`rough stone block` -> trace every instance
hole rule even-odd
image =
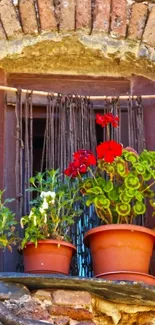
[[[39,15],[40,17],[41,29],[42,31],[53,30],[57,29],[57,23],[55,15],[55,10],[53,0],[38,0]]]
[[[112,0],[112,5],[111,22],[111,34],[116,37],[120,38],[121,37],[125,37],[126,33],[127,15],[127,0]]]
[[[91,0],[77,0],[76,7],[76,27],[77,29],[86,28],[90,29],[91,27]]]
[[[68,316],[70,318],[80,321],[87,320],[91,320],[93,319],[93,315],[90,311],[80,308],[73,308],[64,306],[52,305],[53,306],[49,307],[49,312],[53,317],[53,315],[60,316]]]
[[[104,0],[96,0],[94,12],[94,20],[93,29],[95,30],[99,30],[104,32],[108,32],[109,31],[110,15],[110,7],[111,9],[110,1],[108,0],[102,1]]]
[[[61,30],[74,30],[75,28],[75,0],[61,0],[61,10],[60,27]]]
[[[6,36],[3,28],[1,22],[0,24],[0,40],[6,39]]]
[[[58,291],[54,291],[52,294],[53,303],[57,305],[61,305],[76,306],[89,306],[91,303],[91,295],[87,292],[83,291],[79,291],[61,290],[56,290]]]
[[[150,12],[148,20],[146,25],[145,30],[143,37],[143,41],[152,46],[155,46],[155,6],[153,6],[151,12]]]
[[[131,16],[128,33],[129,38],[131,39],[138,40],[136,39],[140,40],[142,36],[144,28],[146,22],[148,9],[146,4],[142,3],[136,3],[132,5]]]
[[[75,325],[95,325],[97,324],[93,322],[88,320],[89,321],[85,320],[87,321],[81,322],[79,324],[79,322]],[[104,325],[103,322],[102,325]],[[71,325],[71,324],[70,323],[70,325]]]
[[[0,0],[0,15],[2,23],[8,38],[16,38],[18,34],[22,34],[22,30],[18,19],[16,13],[15,8],[11,0]]]
[[[69,317],[65,316],[67,317],[61,316],[54,316],[52,317],[48,320],[52,322],[52,325],[54,322],[54,325],[71,325],[71,323]],[[75,324],[75,320],[73,325],[78,325],[77,324],[77,321],[76,324]]]
[[[40,290],[42,289],[38,290],[32,293],[32,297],[36,299],[39,299],[41,301],[45,301],[43,300],[50,301],[52,300],[51,295],[51,291],[45,290]]]
[[[19,5],[19,7],[21,19],[23,30],[25,34],[37,34],[38,32],[38,28],[36,14],[34,3],[34,1],[32,0],[20,0]]]
[[[49,320],[50,316],[50,315],[45,307],[40,303],[32,299],[32,300],[29,301],[24,303],[24,304],[18,307],[18,316],[25,318],[27,318],[35,320]]]

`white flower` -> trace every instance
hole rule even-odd
[[[32,210],[31,209],[29,216],[29,218],[33,217],[34,214]]]
[[[44,218],[44,222],[47,223],[47,215],[45,213]]]
[[[42,209],[46,210],[47,208],[48,210],[48,203],[45,198],[43,201],[42,207],[41,205]]]
[[[37,224],[37,220],[35,214],[34,216],[34,226],[38,225]]]
[[[54,199],[56,195],[56,193],[51,191],[47,191],[49,192],[41,192],[40,197],[43,198],[50,197]]]
[[[20,222],[22,230],[24,228],[23,221],[24,218],[21,218]]]
[[[41,214],[44,214],[45,210],[41,207],[40,206],[39,210]]]

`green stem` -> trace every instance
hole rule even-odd
[[[141,193],[145,192],[147,190],[155,184],[155,180],[154,182],[147,186]]]
[[[94,174],[90,168],[88,166],[88,169],[90,173],[94,179],[97,185],[98,185],[97,179],[96,178]]]
[[[95,209],[97,216],[107,224],[109,224],[105,217],[103,215],[100,209],[99,209],[95,207]]]
[[[107,133],[107,141],[110,141],[110,131],[109,124],[108,124],[106,129]]]

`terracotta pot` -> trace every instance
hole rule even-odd
[[[141,226],[121,224],[122,225],[117,224],[115,225],[106,225],[97,227],[90,230],[86,233],[84,238],[84,242],[86,246],[90,247],[92,257],[94,274],[95,276],[99,275],[103,273],[121,271],[128,271],[144,273],[148,273],[150,261],[152,254],[155,238],[155,232],[147,228]]]
[[[95,277],[98,278],[102,278],[107,280],[116,281],[131,281],[142,282],[148,285],[152,285],[155,286],[155,277],[152,276],[147,274],[134,272],[125,272],[121,271],[123,272],[118,272],[104,273],[97,276]]]
[[[26,247],[25,247],[23,251],[24,261],[24,272],[31,273],[59,273],[67,275],[69,274],[70,265],[72,256],[76,251],[76,247],[68,242],[56,240],[40,240],[39,239],[37,248],[34,247],[36,246],[32,243],[28,243]]]

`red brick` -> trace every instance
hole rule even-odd
[[[72,319],[80,321],[87,320],[92,320],[93,316],[93,314],[87,310],[80,308],[74,308],[63,306],[54,305],[50,307],[49,308],[49,312],[53,317],[53,315],[58,316],[67,316]]]
[[[143,37],[143,41],[152,46],[155,46],[155,32],[154,34],[155,28],[155,6],[153,6],[151,11],[149,15],[149,16],[145,30]]]
[[[38,27],[37,22],[35,9],[34,5],[34,1],[32,0],[20,0],[19,5],[19,7],[21,19],[23,30],[25,34],[34,34],[38,33]]]
[[[57,291],[53,291],[52,295],[53,303],[59,305],[76,306],[76,307],[81,306],[79,307],[87,306],[91,305],[91,296],[88,292],[82,291],[61,290],[55,290]]]
[[[46,30],[53,30],[57,29],[57,23],[54,10],[54,5],[52,0],[38,0],[38,5],[40,18],[41,28],[43,31]]]
[[[112,6],[111,23],[111,34],[114,36],[119,37],[117,38],[123,37],[126,35],[126,31],[127,13],[127,0],[112,0]]]
[[[107,32],[109,31],[110,15],[110,6],[111,8],[110,1],[108,0],[96,0],[94,14],[94,30],[101,30],[105,32]]]
[[[76,25],[77,29],[83,28],[87,28],[90,29],[91,27],[91,0],[77,0],[76,7]]]
[[[61,12],[60,25],[60,29],[65,30],[74,30],[75,28],[75,0],[61,0]]]
[[[136,3],[132,5],[131,17],[129,25],[128,35],[130,39],[135,39],[133,40],[140,39],[141,39],[143,32],[147,17],[147,14],[148,10],[147,5],[146,5],[142,3]]]
[[[11,0],[1,0],[0,3],[0,15],[3,25],[3,26],[8,37],[10,38],[14,37],[14,39],[17,35],[22,33],[22,30],[19,21],[18,21],[14,5],[13,5]]]

